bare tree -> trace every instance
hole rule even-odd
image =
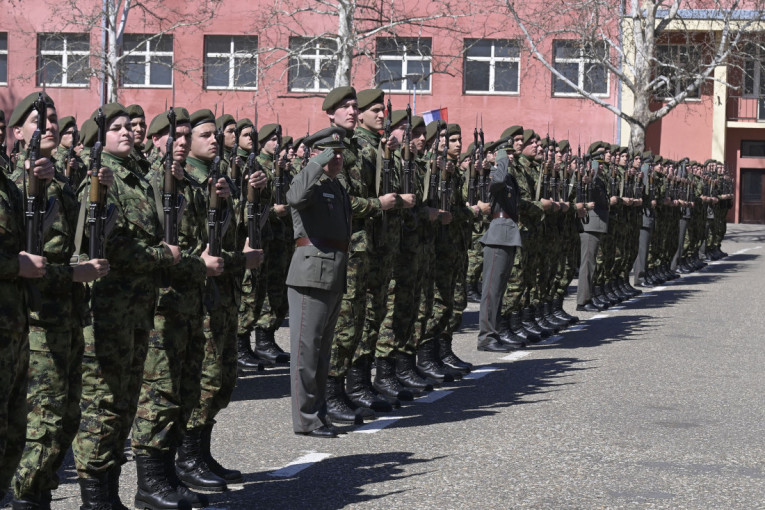
[[[100,35],[100,43],[94,46],[86,40],[82,47],[88,48],[80,58],[74,58],[65,66],[56,59],[43,57],[38,65],[38,82],[50,80],[55,73],[68,72],[81,75],[98,76],[106,101],[117,101],[119,87],[131,73],[141,72],[139,60],[147,49],[170,55],[156,57],[147,65],[153,65],[155,69],[175,70],[186,73],[200,66],[199,62],[181,63],[174,60],[172,54],[172,32],[180,28],[204,25],[213,19],[222,0],[200,0],[196,2],[171,2],[159,0],[66,0],[62,2],[50,2],[51,15],[50,26],[57,28],[55,34],[60,39],[67,39],[67,31],[76,30],[81,33]],[[129,35],[127,42],[125,32],[129,20],[145,32],[140,35]]]
[[[740,57],[747,43],[765,15],[754,2],[742,2],[738,0],[704,0],[696,2],[693,9],[683,9],[684,0],[573,0],[566,2],[540,2],[516,4],[514,0],[501,0],[518,26],[529,52],[553,74],[553,87],[577,94],[607,109],[628,123],[631,129],[630,148],[640,150],[644,148],[646,129],[688,99],[698,97],[716,81],[728,87],[739,87],[737,82],[716,76],[715,69],[727,65],[736,66],[733,56]],[[611,104],[607,94],[602,94],[601,85],[609,73],[628,89],[634,99],[626,110],[621,104]],[[571,63],[576,60],[581,63],[575,70]]]

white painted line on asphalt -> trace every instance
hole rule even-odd
[[[720,261],[711,261],[713,262],[709,262],[708,265],[719,265],[724,263],[726,262]]]
[[[732,254],[734,255],[739,255],[747,252],[747,251],[760,249],[763,247],[761,246],[754,246],[756,247],[746,248],[742,249],[737,251]]]
[[[666,286],[657,286],[652,289],[652,291],[658,292],[661,291],[666,290]]]
[[[511,353],[499,359],[506,361],[515,361],[521,359],[530,355],[531,353],[528,351],[518,351]]]
[[[332,454],[324,453],[311,452],[296,459],[283,468],[277,470],[268,474],[271,476],[285,478],[291,477],[303,470],[306,469],[314,464],[332,456]]]
[[[354,433],[363,433],[370,434],[375,433],[403,418],[402,416],[388,416],[384,417],[381,417],[374,421],[353,430]]]
[[[609,314],[597,314],[586,320],[598,320],[609,317]]]
[[[617,310],[623,310],[627,307],[623,306],[619,306],[615,307],[611,307],[608,309],[614,311]]]
[[[413,402],[418,403],[432,403],[454,392],[451,390],[436,390],[431,392],[427,395],[417,399]]]
[[[586,326],[582,324],[578,324],[576,325],[568,328],[563,332],[573,332],[580,331],[587,328],[586,327]]]
[[[499,370],[495,367],[482,367],[484,368],[475,369],[468,374],[463,377],[462,380],[476,380],[481,378],[489,373]]]

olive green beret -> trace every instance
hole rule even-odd
[[[514,137],[518,135],[522,135],[524,131],[522,126],[514,125],[504,130],[501,135],[499,139],[507,141]]]
[[[241,134],[242,130],[247,127],[251,127],[253,126],[253,122],[248,118],[243,118],[236,123],[236,131],[237,135]]]
[[[426,143],[432,142],[436,135],[439,128],[443,124],[439,121],[432,121],[426,125]]]
[[[448,124],[447,131],[448,136],[451,136],[455,134],[460,134],[461,136],[461,129],[459,125],[460,124]]]
[[[293,143],[293,145],[295,148],[296,149],[300,147],[300,145],[304,143],[304,139],[307,137],[300,137],[296,139],[295,139]]]
[[[112,102],[114,103],[109,103],[95,110],[92,114],[90,118],[95,119],[98,114],[99,110],[102,110],[105,118],[107,128],[111,121],[117,117],[122,116],[130,116],[124,106],[116,102]]]
[[[540,147],[545,148],[549,145],[550,145],[551,141],[548,136],[544,138],[540,139],[539,143]]]
[[[267,124],[261,127],[258,133],[258,141],[262,144],[268,140],[275,135],[279,124],[273,123],[271,124]]]
[[[394,110],[391,115],[391,127],[396,127],[400,123],[407,119],[407,114],[406,110]]]
[[[691,160],[689,164],[692,166],[699,166],[700,164],[700,163],[694,160]]]
[[[218,129],[223,130],[230,124],[236,124],[236,121],[232,115],[228,114],[224,114],[217,118],[215,122]]]
[[[353,87],[348,86],[338,87],[329,92],[322,103],[322,111],[328,111],[335,108],[338,104],[347,99],[357,99],[356,91]]]
[[[487,153],[496,151],[500,144],[507,142],[504,140],[498,140],[496,141],[492,141],[488,143],[485,143],[484,148],[484,152]]]
[[[471,156],[472,153],[470,152],[463,152],[465,153],[461,153],[459,157],[459,161],[460,165],[462,163]]]
[[[600,141],[594,141],[596,142],[592,142],[587,151],[588,154],[592,154],[598,151],[603,148],[603,143]]]
[[[74,125],[76,126],[76,119],[72,116],[66,116],[59,119],[58,122],[59,132],[62,133],[66,131],[66,130]]]
[[[711,159],[707,159],[703,164],[705,167],[711,163],[716,163],[716,161],[715,160],[710,158]]]
[[[384,104],[384,98],[385,94],[383,90],[375,88],[376,89],[368,89],[360,91],[357,94],[358,107],[360,111],[364,111],[376,104]]]
[[[293,137],[289,136],[285,136],[282,140],[282,147],[285,147],[292,144],[293,142]]]
[[[653,158],[652,164],[653,162],[654,166],[656,164],[660,164],[663,162],[663,158],[662,156],[657,154]]]
[[[571,148],[570,144],[568,140],[562,140],[557,143],[558,150],[559,149],[563,154]]]
[[[641,155],[641,159],[644,161],[648,161],[652,160],[653,156],[652,152],[650,151],[644,151]]]
[[[145,115],[144,111],[141,106],[137,104],[132,104],[134,105],[129,105],[126,109],[131,119],[133,118],[140,117],[145,117]]]
[[[80,140],[84,147],[93,147],[97,139],[98,129],[97,125],[93,119],[87,119],[83,124],[80,133]]]
[[[420,116],[414,115],[412,117],[412,124],[409,128],[413,130],[414,128],[425,127],[424,118]]]
[[[16,107],[13,111],[9,119],[8,123],[10,127],[18,126],[24,123],[32,109],[39,96],[40,92],[35,92],[25,97]],[[55,105],[52,99],[46,94],[42,92],[43,100],[48,108],[55,108]]]
[[[155,116],[151,122],[147,131],[147,136],[160,135],[164,134],[165,130],[169,130],[169,120],[167,116],[169,112],[169,109],[168,112],[164,112]],[[190,123],[190,118],[188,110],[182,107],[175,107],[174,111],[176,115],[176,125],[179,124]]]
[[[524,129],[522,133],[523,137],[523,143],[524,145],[528,143],[528,142],[536,137],[536,133],[531,129]]]
[[[335,126],[332,127],[326,128],[306,137],[304,141],[305,145],[311,148],[315,148],[320,150],[327,149],[344,149],[343,138],[345,135],[345,130]]]
[[[216,120],[212,111],[208,109],[201,109],[196,111],[190,115],[190,122],[192,129],[202,124],[211,123],[215,124]]]
[[[614,155],[619,153],[620,146],[617,144],[610,144],[609,146],[608,144],[607,150],[608,150]]]

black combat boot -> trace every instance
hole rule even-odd
[[[239,369],[260,371],[264,370],[264,361],[257,359],[251,349],[250,340],[250,335],[241,335],[237,337],[237,365]],[[268,365],[273,365],[270,361]]]
[[[109,499],[111,506],[113,510],[130,510],[121,501],[119,493],[119,484],[121,473],[121,464],[115,464],[109,471],[108,477]]]
[[[445,371],[438,357],[438,351],[437,340],[435,339],[419,344],[417,355],[417,362],[416,367],[418,372],[424,377],[432,379],[438,382],[453,382],[455,379],[453,375]]]
[[[395,375],[397,380],[406,387],[411,388],[417,391],[433,391],[433,385],[427,379],[423,378],[416,372],[415,367],[416,362],[414,353],[411,355],[404,352],[397,352],[395,364]]]
[[[514,349],[521,349],[525,347],[527,341],[525,337],[522,337],[514,332],[511,326],[511,321],[510,316],[500,316],[498,324],[499,333],[499,337],[498,339],[499,343]]]
[[[11,510],[45,510],[50,509],[50,504],[45,505],[42,501],[30,499],[13,499],[11,502]]]
[[[202,455],[207,465],[213,473],[225,480],[227,484],[239,484],[243,483],[242,473],[238,470],[228,469],[224,467],[212,456],[211,449],[211,436],[214,425],[214,423],[204,426],[201,433],[202,445]]]
[[[328,377],[326,387],[326,402],[327,414],[333,422],[337,423],[363,425],[363,414],[358,412],[352,407],[352,403],[348,400],[345,394],[344,381],[344,377]]]
[[[377,394],[372,385],[371,380],[371,370],[369,358],[364,357],[351,364],[346,379],[346,395],[351,402],[356,406],[371,409],[375,412],[391,412],[394,407],[400,407],[400,402],[396,399],[388,400]]]
[[[547,322],[544,317],[543,309],[542,304],[532,307],[533,313],[533,320],[538,326],[540,330],[548,336],[544,337],[546,338],[558,333],[558,328],[555,327]]]
[[[273,363],[289,363],[290,359],[290,354],[283,351],[275,342],[275,331],[256,328],[255,333],[256,337],[255,352],[258,357],[269,361]]]
[[[568,319],[564,319],[559,317],[555,314],[555,309],[552,301],[547,301],[542,304],[544,317],[547,322],[555,326],[559,331],[568,327],[569,323]]]
[[[563,305],[564,297],[558,297],[553,300],[553,313],[558,319],[562,320],[567,321],[569,325],[576,324],[579,320],[578,316],[573,316],[569,314],[564,310]]]
[[[135,455],[138,487],[134,503],[136,508],[147,510],[184,509],[192,509],[192,503],[177,492],[176,487],[167,477],[167,463],[161,455]]]
[[[611,307],[621,303],[622,299],[614,292],[610,280],[603,285],[603,293],[605,297],[611,304]]]
[[[481,289],[478,282],[472,282],[469,286],[467,290],[467,298],[468,302],[475,303],[480,303],[481,299]]]
[[[190,503],[192,508],[203,508],[209,506],[209,501],[206,495],[192,491],[178,478],[175,465],[176,449],[171,450],[163,453],[162,458],[164,463],[166,476],[169,483],[176,491],[181,498],[186,500]]]
[[[452,344],[453,339],[449,336],[445,335],[441,335],[438,339],[439,358],[444,365],[453,369],[464,373],[468,373],[472,370],[473,365],[458,358],[453,351]]]
[[[393,358],[385,357],[378,357],[375,364],[376,372],[373,382],[373,387],[381,394],[387,397],[391,397],[396,398],[402,401],[412,401],[415,396],[415,390],[403,386],[395,377],[395,364]]]
[[[80,486],[82,504],[79,510],[111,510],[112,508],[109,498],[108,476],[108,472],[100,473],[89,478],[77,478]]]
[[[187,430],[183,438],[182,444],[178,449],[175,467],[179,480],[192,489],[211,492],[224,492],[227,488],[225,480],[211,471],[202,454],[202,442],[200,430]]]
[[[510,323],[511,329],[516,336],[524,339],[525,344],[538,342],[542,340],[541,331],[536,328],[536,325],[532,323],[536,331],[529,331],[523,321],[523,310],[520,312],[512,312],[510,318]]]
[[[609,307],[610,302],[604,299],[603,294],[603,290],[601,286],[593,286],[593,292],[591,301],[594,306],[600,309],[601,308],[604,310]]]
[[[531,307],[526,307],[522,309],[521,316],[521,323],[523,327],[527,332],[527,336],[531,342],[539,341],[550,336],[549,332],[540,328],[534,319],[534,309]],[[540,340],[530,340],[534,337]]]

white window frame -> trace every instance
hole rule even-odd
[[[394,83],[383,84],[377,85],[387,93],[396,94],[410,94],[412,89],[407,88],[408,76],[408,62],[413,61],[423,62],[427,60],[430,64],[430,72],[427,77],[428,88],[424,89],[420,87],[417,88],[417,93],[431,93],[432,87],[433,64],[432,59],[432,54],[429,56],[407,55],[406,50],[406,43],[401,44],[402,54],[388,55],[376,55],[377,61],[402,61],[402,78],[398,89],[389,88]],[[422,38],[422,40],[430,40],[431,44],[431,53],[432,51],[432,38]],[[375,68],[375,77],[379,69]],[[388,37],[383,39],[396,39]],[[421,79],[418,83],[423,83]]]
[[[162,51],[150,50],[149,44],[157,39],[150,34],[128,34],[131,36],[143,36],[147,39],[142,41],[137,47],[124,55],[133,57],[140,56],[144,57],[144,84],[132,84],[124,83],[120,76],[120,88],[172,88],[174,77],[174,39],[172,34],[163,34],[161,38],[169,37],[172,43],[173,51]],[[170,78],[170,84],[150,84],[152,57],[166,57],[171,56]],[[143,46],[143,50],[137,49]]]
[[[555,44],[559,42],[565,43],[566,39],[558,39],[553,41],[553,68],[558,63],[578,63],[578,81],[577,83],[578,87],[584,90],[585,69],[587,65],[592,64],[598,65],[600,63],[595,59],[587,58],[584,54],[584,48],[579,47],[579,56],[575,58],[555,58]],[[553,72],[552,93],[552,97],[569,97],[580,98],[584,96],[578,92],[557,92],[554,90],[556,81],[558,78]],[[607,68],[605,69],[606,79],[606,92],[602,93],[598,93],[588,92],[596,97],[610,97],[610,80],[611,74]]]
[[[520,95],[521,70],[520,47],[520,43],[518,40],[498,39],[476,39],[479,40],[488,40],[492,42],[491,49],[491,56],[487,57],[469,56],[465,52],[465,61],[476,61],[489,62],[489,91],[468,90],[466,82],[464,95],[491,95],[514,96]],[[495,91],[495,67],[497,62],[513,62],[517,64],[518,68],[518,74],[517,87],[516,91]],[[519,57],[495,57],[496,41],[506,41],[510,43],[518,44],[519,53]]]
[[[687,47],[689,48],[695,45],[684,43],[678,44],[668,43],[656,44],[656,53],[658,57],[661,48],[678,48]],[[693,96],[689,95],[685,98],[684,102],[700,102],[702,97],[701,88],[704,84],[703,82],[696,87],[696,92],[697,96]],[[654,96],[657,101],[664,102],[668,101],[671,97],[668,97],[658,94]],[[679,84],[671,80],[670,85],[674,85],[676,95],[679,91]],[[656,64],[660,66],[660,62]],[[701,58],[701,54],[698,56]],[[690,51],[688,51],[689,55]]]
[[[303,62],[313,61],[313,87],[307,88],[293,87],[291,83],[292,76],[288,74],[288,92],[329,92],[333,86],[325,87],[321,87],[320,72],[322,62],[329,60],[330,61],[334,60],[336,56],[322,53],[325,49],[320,46],[322,42],[329,42],[336,45],[336,41],[329,39],[317,39],[312,42],[312,47],[290,57]],[[304,37],[299,37],[290,39],[290,46],[294,40],[307,39]]]
[[[259,60],[257,50],[258,40],[257,36],[235,36],[217,35],[207,34],[204,38],[213,37],[221,38],[224,37],[229,37],[229,51],[226,53],[205,51],[205,61],[209,58],[228,58],[228,86],[208,86],[205,82],[205,89],[210,90],[258,90],[258,68]],[[243,61],[255,58],[256,81],[254,86],[236,86],[235,81],[236,71],[241,64],[236,61],[238,60]],[[235,41],[238,39],[246,40],[247,39],[254,40],[256,46],[255,53],[239,52],[235,51]]]
[[[0,36],[4,36],[5,37],[6,45],[5,43],[6,49],[3,49],[5,50],[0,49],[0,55],[5,55],[6,57],[6,78],[7,80],[8,72],[8,33],[6,32],[0,32]],[[6,86],[8,85],[8,81],[0,81],[0,86]]]
[[[88,36],[88,49],[90,46],[89,35],[86,33],[41,33],[39,41],[40,48],[38,55],[40,59],[40,69],[42,69],[44,64],[44,60],[46,56],[62,56],[61,71],[61,82],[51,82],[49,77],[40,76],[41,70],[37,71],[39,87],[44,79],[46,87],[81,88],[87,88],[91,84],[89,79],[84,83],[69,83],[68,79],[69,57],[74,56],[88,57],[90,54],[90,48],[86,51],[76,51],[68,49],[69,40],[69,36]],[[63,39],[63,50],[42,50],[42,38],[47,37]]]

